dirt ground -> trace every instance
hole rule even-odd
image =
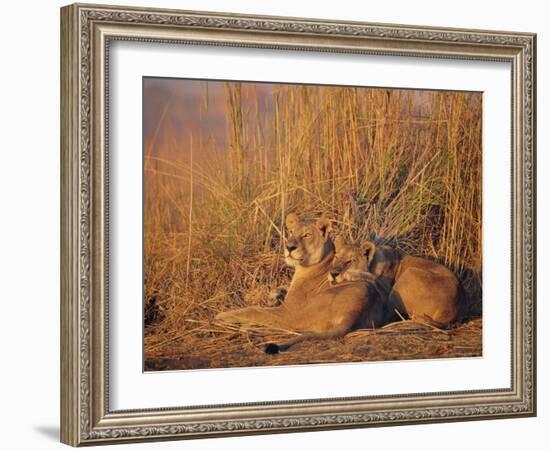
[[[283,341],[292,336],[259,330],[210,330],[206,333],[194,333],[177,337],[171,343],[160,348],[153,344],[146,346],[145,361],[145,371],[152,371],[241,367],[311,364],[324,364],[328,363],[449,358],[458,357],[474,357],[482,355],[482,319],[478,318],[454,327],[449,330],[442,330],[411,321],[396,322],[379,329],[365,330],[358,330],[339,339],[319,341],[307,341],[297,344],[287,351],[274,355],[267,355],[263,349],[267,343]]]

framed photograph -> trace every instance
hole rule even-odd
[[[529,33],[456,29],[75,4],[61,9],[61,136],[62,208],[61,441],[74,446],[98,444],[528,416],[536,415],[535,280],[535,143],[536,35]]]

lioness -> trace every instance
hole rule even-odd
[[[378,285],[389,291],[388,304],[404,316],[442,328],[448,327],[457,317],[462,299],[460,283],[454,274],[446,267],[426,259],[407,255],[386,245],[377,245],[370,240],[358,246],[346,244],[341,237],[337,235],[335,242],[337,251],[328,275],[329,282],[336,284],[360,280],[377,281]]]
[[[331,224],[325,216],[315,221],[301,220],[296,214],[292,213],[285,219],[288,232],[284,251],[286,263],[296,269],[282,305],[273,307],[248,307],[220,313],[216,316],[217,320],[232,323],[241,323],[258,324],[304,333],[282,344],[271,343],[266,346],[265,351],[271,354],[286,350],[293,344],[308,339],[325,339],[343,336],[350,331],[361,326],[376,327],[388,322],[379,294],[366,282],[344,282],[332,287],[327,277],[334,255],[334,245],[330,238]]]

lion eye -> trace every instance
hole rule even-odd
[[[311,237],[311,233],[306,233],[302,236],[305,238],[307,238]]]

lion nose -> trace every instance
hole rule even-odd
[[[337,271],[330,271],[330,274],[333,279],[337,279],[336,278],[339,274],[339,272]]]
[[[296,246],[291,244],[287,244],[286,248],[289,253],[289,254],[298,247]]]

